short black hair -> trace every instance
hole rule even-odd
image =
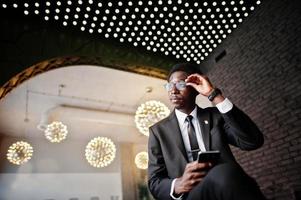
[[[181,71],[185,72],[189,75],[192,74],[197,73],[201,75],[203,74],[201,70],[199,65],[191,63],[180,63],[176,64],[171,68],[167,77],[167,80],[168,82],[171,75],[172,74],[177,71]]]

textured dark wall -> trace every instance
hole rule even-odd
[[[301,12],[299,1],[283,0],[265,0],[251,16],[217,49],[209,60],[214,67],[208,73],[213,83],[220,87],[223,91],[234,103],[245,111],[257,124],[264,134],[266,139],[263,147],[255,151],[249,152],[243,152],[237,149],[233,149],[240,163],[249,174],[256,178],[265,194],[270,199],[284,200],[289,199],[296,199],[294,192],[300,195],[301,177],[301,66],[300,62],[301,42]],[[224,49],[228,54],[216,64],[212,61]]]

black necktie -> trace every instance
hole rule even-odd
[[[192,122],[193,116],[189,115],[186,118],[187,122],[188,120],[188,125],[187,130],[188,128],[188,133],[191,149],[194,162],[195,161],[197,157],[197,151],[193,151],[199,149],[199,146],[197,140],[195,129]]]

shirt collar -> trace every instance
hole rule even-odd
[[[175,108],[175,113],[178,120],[180,126],[182,127],[184,125],[186,117],[188,116],[187,114],[180,111],[176,109]],[[197,117],[197,107],[196,105],[194,109],[189,115],[193,116],[194,119],[198,118]]]

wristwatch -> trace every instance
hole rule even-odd
[[[212,92],[210,93],[208,97],[209,101],[213,101],[215,97],[219,95],[220,94],[222,94],[221,90],[218,88],[214,88]]]

